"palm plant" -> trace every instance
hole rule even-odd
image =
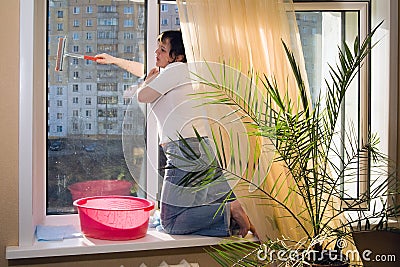
[[[259,170],[264,166],[259,152],[262,148],[253,149],[251,153],[255,157],[245,163],[238,154],[242,154],[235,133],[230,132],[229,141],[220,137],[221,133],[217,130],[213,132],[216,157],[212,157],[213,153],[205,145],[203,148],[209,156],[208,161],[202,161],[200,156],[179,157],[188,164],[208,166],[188,174],[181,183],[186,186],[206,186],[221,179],[245,181],[257,189],[258,194],[246,196],[268,200],[269,205],[285,211],[285,216],[291,217],[297,224],[297,230],[305,237],[297,241],[286,237],[258,242],[237,243],[228,241],[210,252],[221,266],[258,266],[276,261],[273,257],[260,257],[261,250],[266,256],[266,250],[303,251],[321,251],[328,248],[340,248],[340,240],[351,237],[351,225],[360,218],[353,221],[344,215],[346,210],[368,207],[371,200],[384,198],[397,192],[389,192],[387,188],[393,188],[388,158],[377,149],[379,138],[371,133],[367,139],[360,142],[354,130],[347,132],[344,138],[339,137],[336,129],[340,115],[340,109],[345,97],[346,92],[372,48],[372,37],[379,25],[361,43],[356,37],[352,50],[345,42],[339,52],[339,64],[330,67],[330,81],[326,81],[327,92],[325,97],[320,97],[314,106],[311,105],[307,89],[293,54],[284,42],[282,42],[297,84],[299,98],[297,102],[290,99],[287,92],[282,94],[276,79],[252,73],[245,84],[238,76],[229,74],[229,68],[224,65],[217,74],[210,66],[207,75],[195,73],[196,78],[210,89],[194,95],[205,100],[205,105],[229,105],[231,109],[230,113],[222,115],[224,119],[239,120],[245,124],[249,136],[268,139],[268,144],[276,152],[274,161],[282,164],[286,171],[276,178],[274,184],[266,187],[262,182],[256,182],[250,177],[256,173],[264,173],[258,180],[264,182],[267,174]],[[377,182],[370,185],[372,189],[362,195],[356,200],[347,200],[342,188],[344,181],[357,181],[357,177],[360,172],[378,176]],[[361,220],[369,221],[399,211],[386,205],[383,210],[374,209],[372,213],[363,212]],[[283,263],[292,266],[301,266],[306,262],[309,255],[300,253],[295,257],[287,258]],[[183,153],[187,155],[194,153],[189,146],[183,146]],[[292,203],[300,198],[302,204],[299,209],[294,209]],[[281,189],[289,180],[290,188],[282,195]],[[261,94],[251,89],[261,86],[265,94]],[[344,153],[338,149],[345,146]]]

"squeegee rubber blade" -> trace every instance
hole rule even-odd
[[[58,41],[58,45],[57,56],[56,60],[55,71],[62,71],[63,64],[64,58],[65,43],[66,39],[62,37],[60,37]]]

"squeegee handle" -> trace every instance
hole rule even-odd
[[[93,61],[97,61],[98,58],[97,57],[84,55],[84,59]]]

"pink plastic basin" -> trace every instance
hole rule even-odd
[[[131,192],[132,183],[128,181],[122,180],[92,180],[90,181],[80,182],[72,184],[67,188],[71,191],[72,199],[74,201],[81,198],[94,196],[98,196],[117,195],[129,196]]]
[[[126,240],[137,239],[145,236],[147,232],[150,212],[154,207],[154,203],[146,199],[128,196],[99,196],[95,197],[89,197],[76,200],[73,204],[78,210],[82,232],[85,236],[98,239],[113,240]]]

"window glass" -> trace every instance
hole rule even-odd
[[[355,36],[359,35],[359,13],[354,11],[342,11],[338,12],[328,11],[296,11],[296,17],[299,28],[307,75],[311,93],[312,101],[314,106],[319,97],[325,98],[326,90],[325,79],[330,82],[329,65],[334,66],[338,63],[338,47],[342,48],[341,46],[344,41],[352,48]],[[349,88],[346,95],[344,102],[341,108],[341,120],[337,126],[336,144],[340,144],[340,139],[348,141],[345,133],[345,129],[348,133],[354,130],[354,133],[359,140],[360,118],[367,118],[367,114],[360,113],[361,109],[360,104],[361,99],[359,95],[364,93],[367,89],[366,84],[362,87],[359,79],[357,77]],[[341,190],[344,198],[358,198],[360,193],[359,190],[359,181],[343,181]],[[345,147],[350,144],[347,143],[338,150],[343,155],[345,152]],[[337,166],[340,166],[340,162],[336,162]]]
[[[67,57],[64,60],[62,72],[54,72],[55,59],[57,55],[57,44],[59,36],[67,36],[65,52],[79,53],[83,50],[90,55],[105,53],[131,60],[144,61],[145,52],[145,3],[138,1],[109,1],[106,6],[104,1],[91,1],[89,5],[71,0],[51,0],[49,5],[48,36],[49,43],[48,66],[48,147],[57,140],[63,143],[62,149],[52,150],[48,148],[47,167],[47,213],[52,214],[73,212],[71,194],[68,188],[71,184],[83,181],[103,179],[124,179],[135,181],[130,168],[126,163],[121,143],[123,130],[135,131],[134,140],[144,139],[145,125],[142,107],[123,97],[123,93],[132,85],[138,84],[140,80],[132,74],[113,66],[99,65],[90,61]],[[307,74],[314,104],[319,94],[324,94],[324,78],[328,77],[327,63],[336,64],[337,46],[348,36],[355,36],[360,26],[358,12],[308,11],[297,11],[296,16],[303,48]],[[340,130],[349,126],[347,122],[352,121],[358,133],[360,122],[360,109],[359,84],[355,84],[350,90],[344,106]],[[164,2],[160,7],[160,32],[180,28],[179,14],[174,2],[168,3]],[[346,196],[357,197],[359,192],[358,183],[349,183],[344,190]],[[84,20],[87,27],[97,23],[94,29],[77,28],[82,15],[80,9],[87,11]],[[144,151],[144,143],[135,141],[131,151]],[[144,160],[127,159],[141,164]],[[127,113],[132,118],[124,122]],[[160,154],[160,167],[164,164]],[[77,90],[77,88],[86,88],[86,90]],[[134,184],[133,191],[138,190]],[[72,83],[78,85],[73,88]]]
[[[47,81],[48,85],[47,152],[47,214],[63,214],[75,212],[73,205],[72,185],[97,180],[125,180],[131,182],[127,193],[135,196],[138,187],[130,169],[141,170],[143,162],[145,117],[142,109],[134,98],[128,100],[123,96],[126,86],[138,85],[140,79],[113,65],[100,65],[88,60],[65,56],[62,66],[62,71],[55,71],[57,56],[63,52],[58,47],[59,37],[67,37],[64,53],[85,53],[91,56],[101,53],[108,53],[121,58],[143,62],[145,58],[145,1],[111,0],[112,1],[91,0],[89,6],[87,1],[63,0],[48,0],[49,15],[48,22],[48,72]],[[129,129],[128,135],[142,141],[131,143],[132,150],[139,151],[129,164],[125,159],[122,143],[124,129]],[[91,27],[97,22],[97,28],[78,27],[84,15],[85,26]],[[89,185],[78,190],[89,191],[96,185]],[[102,187],[100,191],[105,192],[108,188]],[[128,113],[131,119],[125,120]],[[79,14],[82,9],[86,14]],[[123,46],[127,49],[117,49]],[[129,26],[128,30],[123,26]]]

